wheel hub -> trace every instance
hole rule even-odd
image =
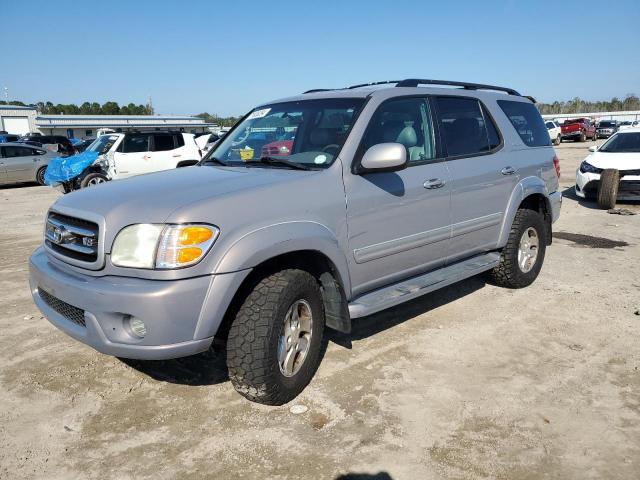
[[[281,373],[286,377],[290,377],[294,375],[299,371],[303,364],[309,351],[313,322],[311,308],[307,301],[302,299],[294,302],[285,315],[283,329],[278,345],[278,361]]]
[[[539,250],[539,237],[536,229],[532,227],[528,227],[523,234],[519,243],[518,256],[518,266],[523,273],[528,273],[535,266]]]

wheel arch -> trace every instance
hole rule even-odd
[[[552,241],[552,211],[549,199],[549,193],[543,181],[537,177],[526,177],[519,182],[514,189],[511,195],[509,202],[503,221],[498,242],[498,248],[502,248],[507,242],[511,228],[517,212],[521,208],[528,208],[540,212],[543,216],[546,229],[545,236],[546,244],[550,245]]]

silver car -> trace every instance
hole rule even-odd
[[[60,155],[56,152],[52,152],[44,148],[37,147],[21,143],[2,143],[0,146],[0,184],[7,184],[27,182],[36,182],[44,186],[44,174],[49,161]]]
[[[208,350],[215,339],[226,345],[228,375],[238,392],[253,401],[275,405],[291,401],[306,387],[320,363],[325,328],[350,333],[353,321],[486,271],[497,285],[521,289],[536,280],[552,237],[552,224],[560,215],[559,166],[546,126],[532,100],[511,89],[470,83],[411,79],[335,90],[316,90],[258,106],[235,125],[197,166],[146,175],[77,191],[58,199],[47,214],[43,244],[30,258],[30,286],[34,301],[50,322],[71,336],[101,352],[125,358],[162,359],[185,356]]]

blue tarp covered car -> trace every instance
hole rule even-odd
[[[67,157],[57,157],[50,162],[46,170],[44,179],[46,184],[52,186],[69,181],[77,177],[88,167],[93,164],[100,154],[99,152],[86,150],[82,153]]]

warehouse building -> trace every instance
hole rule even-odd
[[[7,105],[0,105],[0,131],[21,135],[31,132],[36,132],[46,135],[60,135],[70,138],[83,139],[97,137],[98,131],[117,132],[132,130],[164,130],[169,129],[192,133],[208,132],[213,125],[205,123],[202,118],[191,116],[155,116],[97,115],[38,115],[36,108]]]
[[[209,132],[209,126],[202,118],[190,116],[156,116],[98,115],[38,115],[35,119],[35,126],[40,133],[48,135],[61,135],[71,138],[83,139],[96,137],[99,130],[120,132],[130,130],[164,130],[168,129],[182,131],[188,133],[196,133]]]
[[[0,131],[5,131],[12,134],[22,135],[31,132],[36,131],[35,120],[37,113],[36,109],[32,107],[28,107],[8,105],[0,105]]]

